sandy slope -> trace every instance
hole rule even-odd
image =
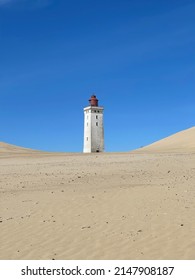
[[[181,152],[195,152],[195,127],[193,127],[179,132],[175,134],[165,138],[152,144],[147,146],[140,149],[139,150],[139,151],[144,152],[148,151],[155,152]]]
[[[17,154],[8,152],[0,153],[0,259],[195,259],[195,154],[186,152],[172,153],[115,153],[93,154],[55,154],[33,153]]]
[[[28,153],[32,153],[41,152],[39,151],[34,150],[26,148],[25,148],[18,146],[2,142],[0,142],[0,155],[4,154],[8,155],[9,153],[13,154],[14,153],[19,154]]]

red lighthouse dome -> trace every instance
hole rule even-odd
[[[90,99],[89,100],[90,106],[94,106],[98,107],[98,98],[97,100],[96,95],[92,95]]]

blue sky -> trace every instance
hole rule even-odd
[[[195,0],[101,0],[97,1],[89,0],[0,0],[0,117],[1,121],[0,130],[0,141],[22,146],[50,151],[81,152],[83,143],[83,107],[87,106],[89,97],[93,92],[97,95],[100,105],[105,106],[105,145],[106,151],[128,151],[148,144],[176,132],[195,125]]]

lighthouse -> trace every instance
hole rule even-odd
[[[103,152],[104,150],[104,131],[103,114],[104,108],[98,105],[98,100],[96,97],[96,95],[92,95],[90,99],[89,100],[89,104],[88,106],[84,108],[84,143],[83,152],[86,153],[99,152]]]

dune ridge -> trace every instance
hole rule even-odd
[[[0,142],[0,154],[3,153],[30,153],[39,152],[39,151],[28,148],[26,148],[19,146],[14,145],[3,142]]]
[[[191,128],[181,131],[165,138],[148,145],[137,150],[137,151],[144,152],[191,152],[195,152],[195,127],[191,127]]]

